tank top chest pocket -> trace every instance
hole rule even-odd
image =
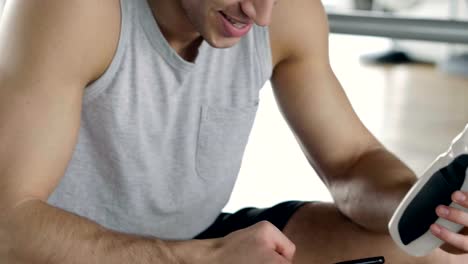
[[[235,180],[239,171],[245,149],[258,107],[258,101],[250,105],[241,107],[202,106],[196,154],[196,170],[199,177],[206,179],[231,179]]]

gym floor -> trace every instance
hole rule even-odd
[[[387,66],[363,65],[359,59],[360,55],[384,50],[390,46],[388,40],[377,38],[331,35],[330,48],[332,65],[358,115],[364,123],[386,146],[420,175],[435,157],[446,150],[452,140],[468,123],[468,78],[446,74],[435,65],[407,65]],[[246,206],[265,207],[286,200],[306,200],[333,201],[330,195],[306,160],[278,110],[269,83],[262,90],[259,112],[250,138],[237,184],[226,211],[233,211]]]

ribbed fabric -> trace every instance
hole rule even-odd
[[[260,89],[271,76],[272,68],[268,29],[255,26],[239,44],[229,49],[216,49],[203,42],[195,63],[184,61],[170,46],[161,33],[146,0],[121,0],[122,25],[118,47],[112,63],[101,78],[86,88],[78,142],[64,178],[49,199],[50,204],[88,218],[108,228],[122,232],[156,237],[164,239],[189,239],[207,228],[217,217],[229,198],[239,171],[243,154],[258,106]]]

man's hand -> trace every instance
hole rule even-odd
[[[453,254],[464,254],[468,253],[468,214],[458,209],[442,205],[436,208],[436,212],[438,216],[445,219],[455,223],[462,225],[466,227],[459,233],[452,232],[438,224],[433,224],[430,229],[433,234],[440,239],[446,242],[441,248],[446,251]],[[452,200],[463,207],[468,208],[468,193],[459,191],[456,191],[452,196]]]
[[[291,264],[295,253],[295,245],[280,231],[274,226],[267,222],[261,222],[246,229],[237,231],[223,238],[214,241],[216,245],[211,254],[208,254],[207,259],[204,259],[200,262],[207,263],[213,263],[236,264],[240,263],[245,264]]]

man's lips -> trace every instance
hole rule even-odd
[[[219,16],[222,27],[222,31],[224,36],[226,37],[233,38],[239,38],[244,36],[249,32],[253,25],[252,21],[239,20],[232,17],[228,15],[221,11],[219,11]]]
[[[247,25],[251,24],[253,22],[250,20],[242,19],[235,17],[231,15],[229,15],[222,11],[219,11],[227,20],[234,24]]]

